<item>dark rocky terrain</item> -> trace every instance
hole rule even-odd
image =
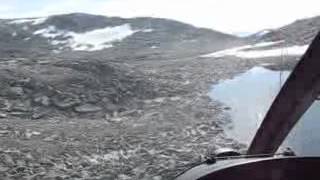
[[[4,20],[0,20],[0,86],[0,179],[28,179],[32,180],[45,179],[148,179],[159,180],[170,179],[192,165],[201,161],[207,153],[221,147],[231,147],[242,151],[246,147],[227,137],[224,132],[225,125],[229,123],[228,107],[209,98],[208,93],[211,84],[230,78],[254,66],[267,64],[271,68],[292,68],[299,58],[295,55],[284,59],[280,57],[264,58],[241,58],[233,56],[211,57],[201,57],[201,55],[246,44],[252,44],[253,40],[243,39],[211,30],[198,28],[178,22],[166,19],[144,18],[126,19],[114,17],[97,16],[77,13],[73,14],[52,16],[44,19]],[[107,44],[108,48],[93,50],[94,45],[80,44],[76,47],[70,44],[72,38],[76,39],[80,34],[108,27],[121,27],[128,31],[123,24],[130,24],[131,34],[120,39],[116,38]],[[301,21],[299,27],[306,26],[305,31],[314,35],[315,31]],[[34,33],[54,25],[52,32]],[[282,28],[289,32],[294,32],[294,24]],[[305,41],[309,43],[310,39],[308,34]],[[266,48],[280,47],[277,45]],[[272,35],[265,34],[266,38]]]

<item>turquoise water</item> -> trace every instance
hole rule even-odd
[[[243,143],[250,144],[267,111],[280,89],[280,84],[284,82],[291,72],[287,71],[281,72],[281,82],[280,79],[280,71],[274,71],[261,67],[254,67],[248,71],[232,79],[226,80],[218,84],[212,86],[209,95],[211,98],[219,101],[232,109],[228,110],[228,111],[233,122],[227,128],[227,134],[232,138],[234,138]],[[283,146],[290,146],[297,154],[312,155],[320,155],[320,144],[318,147],[317,142],[320,142],[320,121],[317,121],[320,116],[320,103],[316,101],[299,122],[286,140]]]

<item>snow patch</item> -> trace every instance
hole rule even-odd
[[[285,42],[282,40],[281,41],[271,42],[263,42],[252,45],[251,49],[252,48],[265,47],[266,47],[278,44]]]
[[[48,28],[38,30],[33,33],[35,35],[40,35],[47,38],[54,38],[60,36],[64,36],[65,34],[65,32],[61,31],[56,29],[55,26],[51,26],[47,27]]]
[[[45,17],[41,18],[38,18],[34,19],[34,20],[32,24],[34,25],[38,25],[43,23],[48,19]]]
[[[266,34],[270,33],[272,31],[268,30],[263,30],[255,34],[255,36],[260,37],[265,35]]]
[[[182,83],[185,85],[187,85],[191,83],[190,80],[186,80],[186,81]]]
[[[118,161],[120,158],[120,153],[117,151],[112,151],[109,153],[104,155],[103,158],[104,160],[109,161]]]
[[[15,19],[17,20],[13,20],[8,23],[10,24],[18,24],[29,23],[34,21],[34,19]]]
[[[203,57],[216,57],[231,56],[235,56],[239,51],[252,48],[265,47],[266,47],[277,44],[283,41],[280,41],[276,42],[265,42],[252,45],[246,45],[232,48],[220,51],[219,51],[212,53],[200,56]]]
[[[235,55],[238,57],[245,58],[258,58],[271,57],[275,57],[283,55],[289,55],[296,56],[301,55],[305,53],[309,45],[305,45],[303,46],[293,46],[285,48],[281,48],[266,50],[262,50],[258,51],[258,50],[255,51],[239,52]]]
[[[166,97],[159,97],[157,98],[144,100],[144,101],[146,104],[155,103],[153,102],[158,103],[163,103],[166,99]]]
[[[53,45],[59,45],[65,43],[62,41],[56,40],[52,40],[51,43]]]
[[[46,17],[41,17],[43,18],[35,18],[19,19],[13,20],[8,23],[11,24],[18,24],[31,23],[32,25],[36,25],[44,23],[47,19]]]
[[[151,32],[151,29],[137,30],[132,30],[130,24],[125,24],[119,26],[111,27],[107,27],[102,29],[98,29],[82,33],[78,33],[74,32],[58,30],[55,26],[50,26],[46,28],[35,31],[33,35],[39,35],[43,37],[51,39],[50,42],[53,45],[58,45],[63,44],[73,50],[78,51],[94,51],[101,50],[107,48],[113,47],[112,42],[120,41],[127,37],[132,35],[137,32],[141,31],[142,32]],[[58,37],[64,37],[64,40],[60,40],[54,39]]]
[[[21,28],[26,31],[27,29],[28,31],[29,27],[25,25]]]
[[[260,64],[260,66],[270,66],[275,64],[273,63],[264,63]]]
[[[17,32],[13,32],[11,35],[13,36],[11,37],[16,37],[17,36]]]
[[[53,50],[51,51],[55,54],[60,54],[62,52],[59,50]]]
[[[148,32],[153,32],[155,30],[151,29],[145,29],[141,30],[141,32],[150,33]]]
[[[25,133],[25,135],[27,138],[31,138],[33,136],[37,136],[41,135],[41,133],[37,131],[32,131],[28,129],[27,129]]]
[[[247,45],[233,48],[220,51],[209,54],[203,55],[200,57],[215,57],[215,58],[227,56],[234,56],[242,58],[258,58],[271,57],[275,57],[283,55],[301,55],[305,52],[308,47],[308,45],[300,46],[294,46],[283,48],[272,49],[266,50],[249,50],[247,49],[252,49],[260,47],[267,47],[284,42],[282,41],[279,41],[275,42],[265,42],[252,45]]]

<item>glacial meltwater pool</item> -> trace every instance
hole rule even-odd
[[[280,76],[280,71],[274,71],[261,67],[255,67],[239,75],[232,79],[223,81],[218,84],[212,85],[209,95],[213,99],[221,102],[232,109],[229,110],[232,121],[226,132],[229,136],[243,143],[249,144],[253,138],[257,130],[267,111],[280,89],[280,82],[284,82],[291,72],[287,71],[283,71]],[[292,148],[298,155],[320,155],[320,104],[317,100],[308,111],[303,116],[289,135],[283,145],[283,146]]]

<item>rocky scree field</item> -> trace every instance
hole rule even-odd
[[[228,113],[229,107],[208,97],[208,92],[211,85],[221,80],[228,79],[255,66],[264,66],[274,69],[291,69],[299,58],[299,53],[290,54],[284,61],[278,50],[282,43],[274,40],[262,40],[273,35],[268,33],[260,37],[240,38],[211,30],[199,28],[167,19],[145,18],[124,19],[76,13],[46,17],[25,19],[4,19],[0,21],[0,86],[0,179],[28,179],[32,180],[45,179],[150,179],[157,180],[172,179],[184,170],[198,163],[214,150],[221,147],[231,147],[241,151],[245,150],[245,146],[226,136],[225,131],[226,125],[232,122]],[[315,35],[315,31],[308,31],[310,27],[303,24],[298,26],[307,32],[305,43],[291,45],[298,46],[307,45],[311,40],[309,34]],[[289,25],[284,28],[292,33],[297,26]],[[269,56],[260,56],[261,52]],[[317,23],[311,23],[317,28]],[[283,37],[282,41],[289,41]]]

